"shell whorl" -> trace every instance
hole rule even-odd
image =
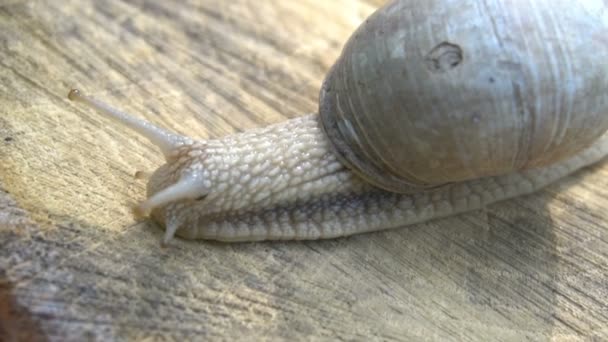
[[[391,191],[410,192],[426,187],[496,175],[548,165],[572,156],[600,137],[608,128],[608,47],[604,39],[608,34],[608,7],[604,1],[502,0],[429,1],[397,0],[378,10],[354,33],[327,77],[321,89],[319,111],[326,131],[338,155],[350,168],[375,185]]]

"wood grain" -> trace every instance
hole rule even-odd
[[[139,340],[163,338],[209,340],[481,340],[599,340],[608,338],[608,216],[608,163],[592,166],[536,194],[495,205],[481,211],[396,230],[329,241],[227,244],[178,240],[168,249],[158,247],[162,231],[152,222],[135,223],[127,206],[143,198],[145,184],[132,176],[138,170],[152,170],[163,161],[155,148],[135,134],[65,100],[69,88],[76,86],[123,109],[178,132],[200,138],[216,137],[315,111],[319,85],[347,38],[379,1],[334,0],[264,1],[23,1],[0,1],[0,246],[0,340]]]

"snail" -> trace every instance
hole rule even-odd
[[[176,134],[122,112],[76,90],[70,91],[68,98],[87,105],[137,131],[159,147],[167,161],[151,175],[147,187],[148,198],[133,209],[138,216],[150,216],[165,226],[164,244],[177,235],[184,238],[236,241],[331,238],[397,227],[477,209],[494,202],[530,193],[576,170],[596,162],[608,154],[608,14],[608,4],[601,0],[434,1],[396,0],[378,9],[355,31],[323,82],[319,97],[319,113],[212,140],[197,140]]]

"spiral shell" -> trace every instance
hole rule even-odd
[[[325,130],[338,154],[347,166],[376,186],[396,192],[408,192],[434,186],[547,165],[571,156],[588,146],[608,129],[608,3],[601,0],[434,0],[428,1],[394,0],[377,11],[351,36],[338,60],[328,74],[321,89],[319,110]]]

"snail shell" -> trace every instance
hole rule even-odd
[[[374,185],[395,192],[411,192],[421,188],[544,166],[569,157],[588,146],[608,129],[608,14],[605,1],[531,0],[506,1],[446,0],[425,1],[399,0],[391,2],[373,14],[353,35],[325,80],[321,90],[319,111],[324,128],[340,158],[348,167]]]

